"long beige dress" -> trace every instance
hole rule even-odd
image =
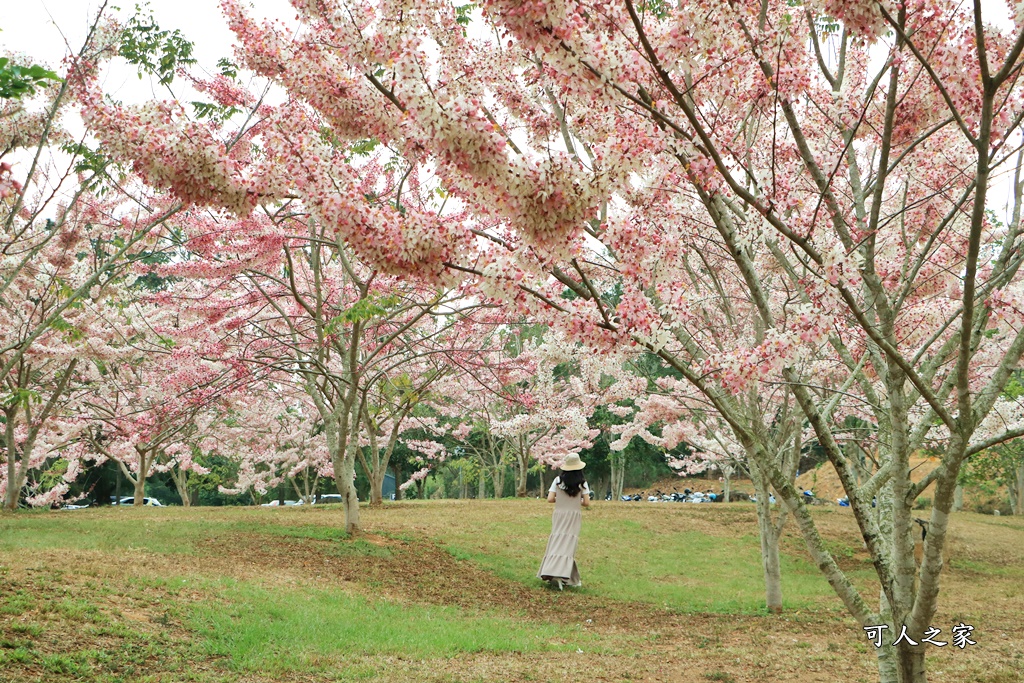
[[[556,478],[550,490],[556,493],[555,506],[552,519],[552,529],[542,563],[536,577],[543,579],[561,579],[567,586],[581,586],[580,576],[575,560],[575,556],[581,525],[582,494],[590,494],[585,484],[583,490],[578,496],[570,496],[558,486],[560,480]]]

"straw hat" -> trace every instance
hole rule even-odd
[[[586,465],[577,454],[569,454],[563,461],[560,467],[561,471],[574,471],[583,469]]]

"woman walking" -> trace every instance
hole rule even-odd
[[[559,474],[552,483],[547,500],[555,505],[552,521],[552,528],[544,558],[537,576],[550,582],[561,590],[563,585],[581,586],[580,576],[574,557],[577,546],[581,524],[581,508],[590,506],[590,491],[581,470],[587,465],[575,454],[570,454],[564,460]]]

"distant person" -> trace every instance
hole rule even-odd
[[[581,582],[575,558],[581,524],[581,508],[590,506],[590,491],[582,471],[586,464],[575,454],[570,454],[563,461],[559,475],[552,481],[547,500],[555,505],[552,520],[552,529],[542,563],[537,576],[562,589],[563,585],[580,586]]]

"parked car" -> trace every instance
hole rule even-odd
[[[342,496],[339,494],[325,494],[320,496],[319,500],[315,501],[314,500],[314,504],[339,504],[343,502]]]
[[[144,497],[143,500],[143,506],[165,506],[160,501],[154,498]],[[130,506],[134,505],[134,497],[125,497],[120,500],[119,506]]]

